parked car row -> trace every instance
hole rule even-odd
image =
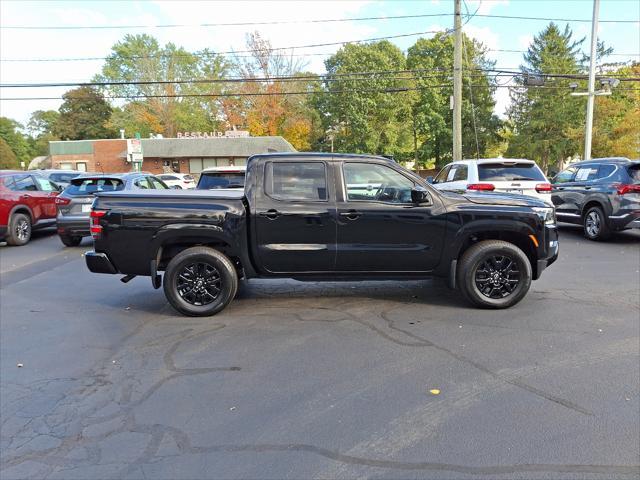
[[[622,158],[603,158],[574,163],[559,173],[549,181],[537,165],[530,159],[491,159],[467,160],[449,163],[431,181],[438,190],[496,192],[527,195],[538,198],[555,207],[556,215],[560,221],[583,225],[585,237],[592,240],[607,240],[613,232],[633,228],[640,228],[640,162]]]

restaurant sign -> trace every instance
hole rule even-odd
[[[250,136],[248,131],[233,130],[229,130],[224,132],[219,131],[205,132],[177,132],[177,138],[231,138],[248,137]]]

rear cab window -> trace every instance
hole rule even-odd
[[[82,179],[75,178],[65,190],[65,194],[72,196],[89,195],[98,192],[106,192],[123,190],[125,185],[121,179],[113,178],[80,178]]]
[[[326,166],[324,162],[268,162],[265,167],[265,193],[272,198],[279,200],[324,201],[328,200],[327,191],[327,181]]]
[[[545,176],[536,164],[532,163],[516,163],[512,164],[495,162],[497,163],[482,163],[478,164],[478,171],[479,181],[535,181],[546,182]]]

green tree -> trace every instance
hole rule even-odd
[[[428,39],[420,38],[407,52],[407,69],[417,70],[415,83],[418,90],[412,111],[415,139],[419,162],[423,164],[434,158],[436,166],[440,167],[452,159],[452,126],[453,122],[450,100],[453,90],[450,78],[453,67],[453,57],[454,43],[453,35],[445,32],[441,32]],[[468,158],[483,156],[489,146],[494,146],[500,142],[499,133],[501,122],[493,113],[495,102],[492,95],[495,89],[494,82],[485,71],[494,67],[494,63],[486,58],[487,50],[482,44],[463,35],[463,86],[462,123],[463,157]]]
[[[58,111],[52,110],[45,111],[38,110],[33,112],[27,125],[27,130],[29,133],[28,141],[31,149],[32,156],[43,156],[48,154],[49,146],[49,142],[55,140],[60,140],[54,133],[60,115]]]
[[[19,161],[14,153],[4,138],[0,138],[0,169],[16,169],[20,167]]]
[[[406,69],[405,57],[400,49],[388,41],[382,41],[366,44],[347,44],[325,61],[327,73],[323,91],[317,94],[315,102],[322,119],[324,130],[329,132],[319,147],[326,150],[332,137],[335,151],[391,155],[400,160],[409,160],[413,155],[411,111],[411,93],[400,91],[410,86],[410,78],[400,73],[385,73],[349,76],[348,74],[358,72],[378,72],[401,71]]]
[[[6,117],[0,117],[0,138],[4,140],[15,156],[18,162],[25,162],[27,165],[31,159],[31,150],[27,138],[21,131],[23,127],[20,123]]]
[[[93,89],[85,86],[68,91],[63,96],[64,101],[59,110],[60,114],[53,133],[63,140],[99,139],[113,137],[115,133],[106,126],[113,110],[100,93]]]
[[[545,172],[551,167],[560,168],[563,160],[578,153],[580,149],[579,142],[573,132],[584,124],[585,100],[570,96],[569,84],[577,80],[557,77],[547,77],[542,87],[529,86],[533,81],[538,81],[540,74],[548,75],[557,74],[576,74],[581,72],[580,49],[584,39],[574,40],[568,24],[563,30],[551,22],[533,41],[524,55],[524,64],[521,68],[522,75],[515,80],[518,85],[511,93],[512,103],[507,113],[513,125],[513,135],[506,153],[510,156],[526,157],[536,160]]]
[[[219,120],[219,100],[206,94],[220,94],[224,88],[220,83],[174,83],[183,80],[215,80],[221,78],[230,66],[224,58],[208,50],[193,54],[171,43],[161,46],[155,38],[146,34],[136,35],[126,35],[123,40],[115,44],[102,69],[101,74],[95,77],[95,81],[110,82],[135,82],[123,85],[111,85],[104,88],[111,95],[128,98],[131,103],[119,110],[110,125],[116,130],[124,127],[130,137],[134,133],[126,130],[133,128],[140,132],[160,133],[173,138],[178,131],[208,131],[217,127]],[[167,83],[138,83],[159,81]],[[200,97],[187,95],[205,95]]]

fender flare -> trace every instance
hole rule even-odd
[[[178,242],[182,239],[186,240],[193,239],[203,240],[209,242],[221,242],[229,246],[235,255],[234,238],[232,237],[219,226],[208,224],[198,224],[186,223],[184,224],[171,224],[161,227],[154,235],[151,242],[149,251],[150,261],[159,262],[158,253],[163,249],[166,244]]]

